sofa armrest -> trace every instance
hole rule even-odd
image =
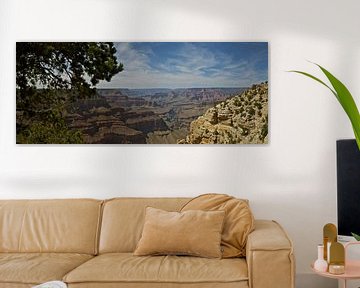
[[[294,282],[295,262],[293,252],[293,246],[291,241],[282,227],[277,222],[268,220],[255,220],[255,229],[248,237],[246,251],[246,258],[248,267],[249,281],[249,288],[266,288],[270,287],[283,288],[294,288],[295,284]]]

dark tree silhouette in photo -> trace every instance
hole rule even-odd
[[[16,77],[17,95],[16,99],[17,109],[17,143],[82,143],[82,138],[79,132],[68,129],[63,116],[66,105],[80,99],[84,99],[94,96],[96,92],[96,86],[101,80],[110,81],[112,77],[123,70],[123,64],[119,63],[116,56],[116,49],[113,43],[95,42],[19,42],[16,46]]]

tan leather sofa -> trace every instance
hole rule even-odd
[[[244,287],[257,288],[294,288],[294,258],[291,242],[282,228],[275,222],[267,220],[256,220],[255,231],[249,235],[246,258],[220,259],[211,259],[183,256],[150,256],[140,257],[131,255],[141,235],[145,208],[149,206],[174,211],[178,210],[190,199],[184,198],[117,198],[104,201],[89,199],[44,200],[0,200],[0,288],[28,287],[51,280],[62,280],[72,288],[94,287],[145,288],[240,288]]]

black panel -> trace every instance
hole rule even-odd
[[[337,186],[338,230],[339,235],[350,236],[352,231],[360,235],[360,152],[355,140],[337,140]]]

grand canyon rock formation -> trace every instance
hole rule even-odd
[[[147,132],[159,130],[167,130],[168,128],[164,121],[152,111],[143,107],[145,100],[138,98],[133,98],[129,99],[127,96],[119,95],[106,95],[94,99],[80,100],[72,105],[68,110],[66,116],[66,120],[70,128],[81,131],[85,143],[92,143],[96,144],[103,143],[124,144],[131,143],[146,144]],[[129,109],[130,106],[135,108]]]
[[[184,138],[189,132],[190,123],[205,112],[209,108],[229,97],[239,94],[245,88],[206,88],[172,89],[99,89],[97,96],[93,99],[79,100],[68,107],[66,114],[66,120],[70,129],[80,131],[85,143],[117,143],[121,144],[132,143],[142,144],[147,143],[157,144],[161,143],[174,144],[180,139]]]
[[[233,97],[222,102],[207,110],[203,115],[199,117],[190,124],[190,131],[186,138],[178,141],[179,144],[263,144],[268,142],[268,83],[266,82],[253,86],[241,94]]]
[[[89,99],[79,100],[68,107],[66,113],[65,118],[69,128],[81,132],[83,139],[85,143],[117,143],[121,144],[132,143],[144,144],[149,143],[192,143],[196,144],[225,143],[230,144],[241,143],[245,144],[267,143],[268,107],[268,86],[266,82],[252,87],[244,92],[245,88],[209,88],[167,89],[100,89],[96,97]]]

